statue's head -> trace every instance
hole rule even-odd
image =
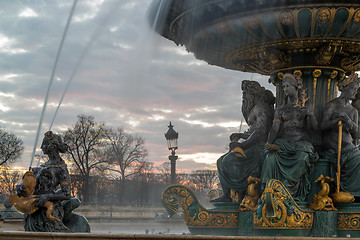
[[[275,98],[272,92],[268,90],[267,90],[258,83],[259,82],[247,80],[243,80],[241,88],[242,88],[243,94],[242,108],[242,112],[246,120],[248,115],[251,110],[257,103],[262,102],[267,104],[269,104],[272,108],[275,102]]]
[[[297,74],[285,73],[282,82],[283,93],[284,92],[282,103],[286,103],[287,99],[287,97],[292,96],[297,98],[297,102],[298,106],[304,107],[306,103],[308,98],[306,96],[306,91],[303,87],[302,79],[300,75]]]
[[[53,138],[53,132],[52,131],[48,131],[43,135],[50,140],[54,139]]]
[[[346,95],[349,99],[355,99],[355,97],[357,93],[360,86],[360,79],[356,73],[352,73],[352,74],[340,82],[338,84],[339,89],[342,93],[342,95]]]
[[[284,73],[283,81],[282,79],[284,85],[284,83],[288,83],[290,84],[296,88],[298,90],[302,89],[303,86],[301,77],[298,75],[287,73],[285,75]]]
[[[243,93],[243,100],[247,100],[249,99],[253,102],[260,100],[260,101],[264,101],[268,102],[268,101],[272,102],[274,97],[271,91],[267,90],[258,83],[259,82],[247,80],[243,80],[242,82],[242,86],[241,86]]]

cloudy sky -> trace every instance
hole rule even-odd
[[[74,125],[79,114],[93,115],[96,121],[115,127],[122,127],[126,130],[144,137],[149,151],[149,160],[157,165],[167,161],[169,153],[164,135],[171,120],[175,130],[179,132],[178,169],[216,169],[216,159],[227,150],[228,135],[239,130],[241,119],[241,80],[249,79],[257,80],[264,86],[273,90],[267,82],[267,77],[223,69],[196,59],[182,47],[154,33],[146,22],[146,12],[151,0],[79,0],[74,13],[61,53],[53,84],[49,93],[49,99],[40,136],[48,130],[56,108],[60,100],[70,76],[74,75],[52,128],[56,132],[61,132]],[[18,165],[28,168],[42,109],[59,45],[73,2],[72,0],[35,1],[21,0],[0,1],[0,126],[22,138],[26,147],[22,160]]]

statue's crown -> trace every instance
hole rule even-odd
[[[338,83],[339,90],[342,90],[342,88],[350,84],[351,83],[358,83],[356,84],[360,85],[360,78],[359,78],[357,73],[354,72],[352,73],[347,77],[340,81]]]

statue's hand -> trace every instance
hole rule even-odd
[[[37,195],[36,198],[37,198],[34,202],[33,204],[37,207],[41,207],[45,205],[44,204],[48,201],[48,196],[44,194],[40,194],[42,195]]]
[[[268,151],[276,151],[280,149],[280,147],[274,144],[266,143],[265,145],[265,149]]]
[[[349,120],[350,120],[349,116],[344,112],[340,112],[339,114],[338,112],[338,118],[344,122],[348,121]]]
[[[240,138],[239,133],[232,133],[230,136],[230,141],[238,141]]]
[[[17,186],[16,184],[16,191],[18,196],[21,197],[26,197],[27,195],[26,190],[25,192],[26,187],[22,184],[18,184]]]
[[[340,115],[339,113],[339,118],[343,123],[345,127],[346,128],[351,129],[353,124],[353,122],[350,118],[346,113],[341,113]]]
[[[306,107],[301,107],[303,108],[300,108],[301,115],[302,114],[306,116],[312,116],[313,115],[313,111],[310,109]]]
[[[232,150],[237,147],[242,147],[241,143],[237,142],[238,141],[234,141],[230,143],[229,146],[230,150]]]

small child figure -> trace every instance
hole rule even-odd
[[[35,179],[34,174],[32,171],[28,171],[24,174],[23,179],[23,183],[17,186],[22,194],[19,194],[20,196],[13,194],[9,196],[9,201],[15,206],[17,210],[23,213],[29,214],[33,213],[39,209],[39,207],[36,207],[36,200],[38,199],[37,195],[34,195],[34,192],[36,184],[36,177]],[[44,205],[45,208],[47,208],[46,213],[47,218],[52,221],[58,221],[60,222],[61,220],[51,215],[53,210],[53,204],[49,201],[47,201]]]

